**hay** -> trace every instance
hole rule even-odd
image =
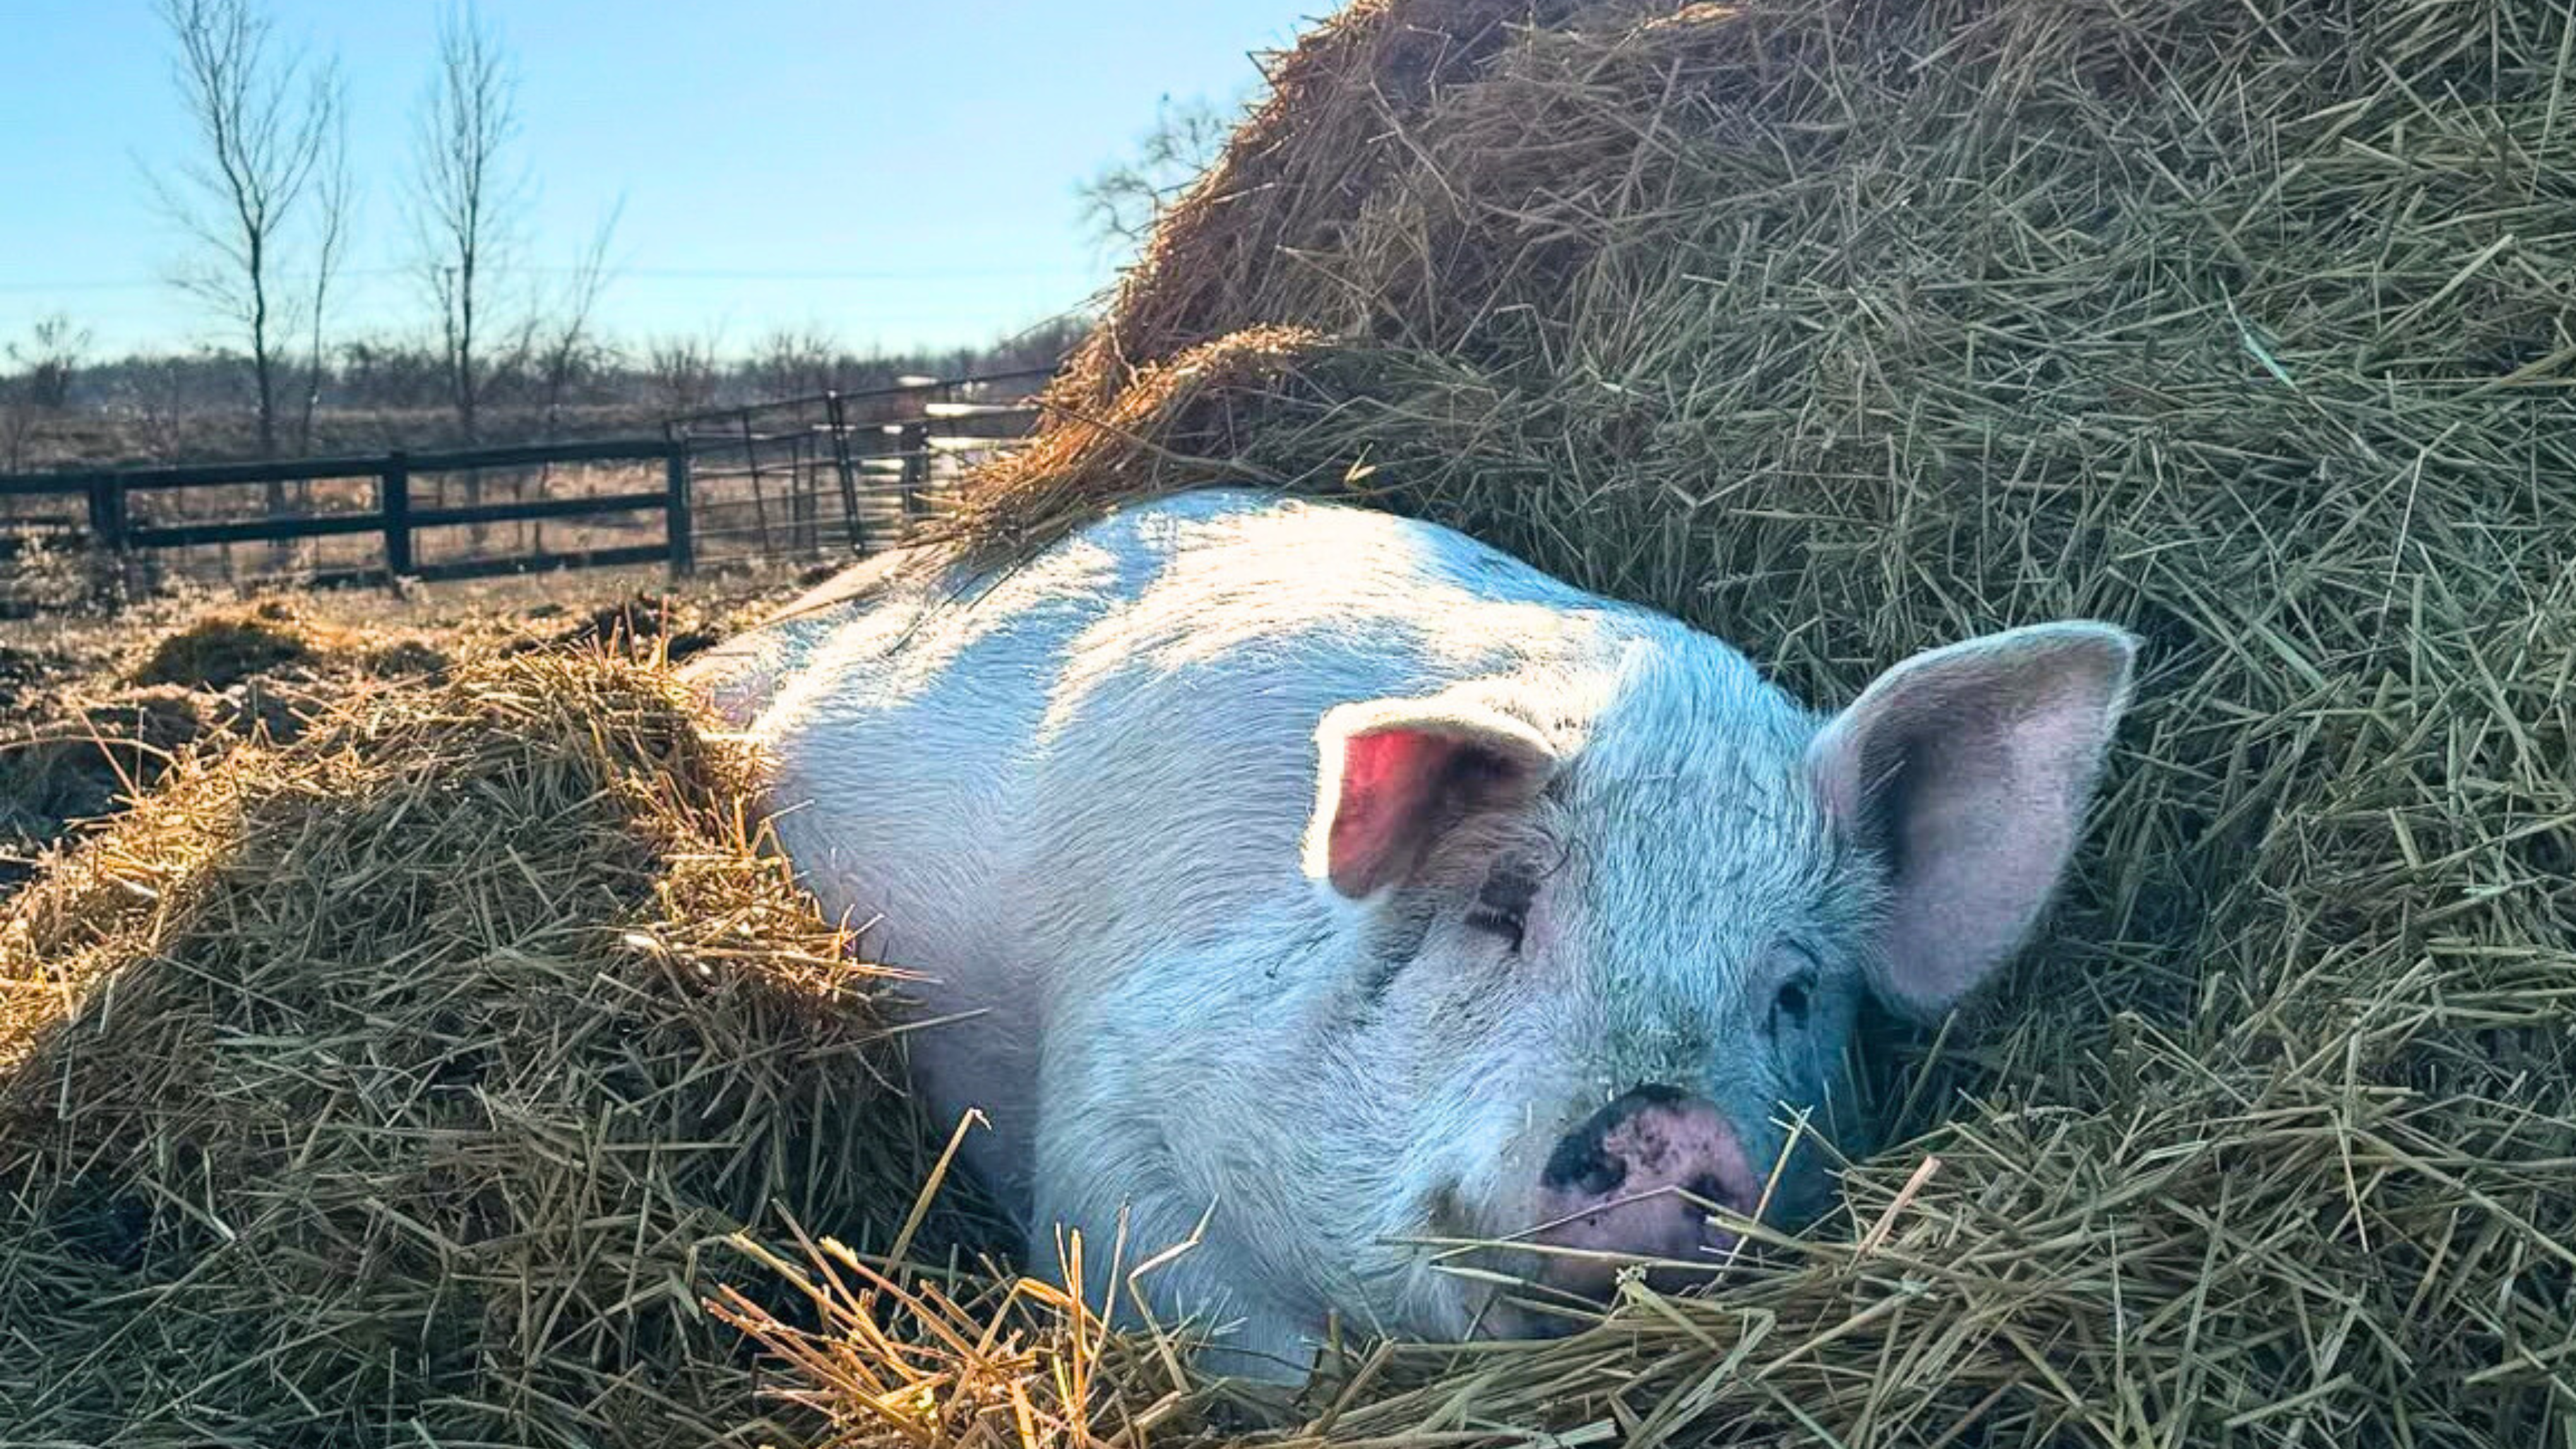
[[[449,652],[412,630],[384,635],[324,621],[294,599],[270,596],[248,604],[215,607],[202,611],[187,625],[160,638],[133,672],[133,681],[143,685],[172,685],[222,692],[263,679],[290,685],[355,674],[394,678],[434,678],[453,663]]]
[[[190,625],[163,637],[136,672],[135,683],[225,689],[250,677],[309,662],[325,652],[346,646],[336,632],[323,637],[284,600],[271,599],[249,606],[209,610]]]
[[[0,829],[0,900],[19,884],[42,854],[81,828],[110,818],[187,755],[212,757],[245,740],[292,741],[353,689],[380,680],[435,681],[451,667],[451,639],[435,643],[415,631],[361,631],[320,620],[296,600],[272,598],[207,608],[138,649],[139,660],[88,670],[74,654],[0,649]]]
[[[911,1117],[885,1088],[878,976],[845,960],[846,936],[821,921],[744,822],[750,761],[709,739],[665,672],[602,656],[538,654],[470,666],[442,688],[379,691],[292,748],[245,745],[219,763],[193,763],[11,903],[0,921],[0,1439],[10,1443],[220,1445],[701,1445],[786,1437],[740,1337],[701,1311],[736,1230],[806,1223],[862,1241],[902,1220],[925,1168]]]
[[[1800,1267],[1701,1302],[1635,1292],[1603,1328],[1539,1347],[1377,1350],[1263,1435],[1283,1444],[1770,1443],[2570,1446],[2576,1432],[2576,573],[2576,17],[2565,5],[2324,0],[1754,0],[1743,5],[1386,0],[1354,6],[1277,64],[1274,96],[1166,225],[1068,376],[1036,448],[956,499],[932,537],[964,553],[1020,554],[1115,502],[1230,473],[1443,519],[1584,585],[1669,610],[1742,644],[1802,694],[1835,703],[1910,650],[2053,615],[2114,618],[2150,640],[2146,686],[2052,935],[2004,985],[1990,1023],[1889,1057],[1903,1142],[1850,1175],[1850,1212],[1814,1234]],[[1169,1378],[1147,1365],[1085,1401],[1057,1377],[1091,1363],[1080,1323],[1021,1305],[1013,1362],[760,1326],[843,1410],[845,1443],[1142,1440]],[[945,1395],[992,1395],[995,1372],[1054,1415],[947,1414]],[[1208,1439],[1206,1423],[1167,1409],[1153,1439]]]

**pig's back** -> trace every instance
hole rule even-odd
[[[1321,905],[1299,871],[1299,843],[1314,802],[1316,725],[1327,708],[1352,700],[1429,693],[1462,679],[1611,658],[1624,640],[1665,622],[1588,596],[1449,531],[1368,511],[1214,489],[1164,500],[1105,519],[997,580],[911,583],[869,602],[759,630],[739,647],[765,663],[735,671],[734,709],[774,758],[778,837],[828,910],[882,925],[871,944],[882,960],[938,978],[919,989],[929,1014],[983,1013],[966,1029],[943,1028],[939,1051],[965,1054],[1014,1079],[1034,1080],[1032,1052],[1059,995],[1097,991],[1123,964],[1240,939],[1248,929],[1309,930]],[[1008,1154],[1021,1108],[983,1092]]]
[[[913,581],[865,603],[773,625],[729,646],[763,662],[733,675],[731,711],[774,756],[782,841],[819,886],[867,882],[866,894],[828,904],[887,917],[881,944],[891,958],[989,932],[1003,903],[1044,899],[1072,888],[1107,902],[1129,893],[1117,880],[1186,882],[1184,897],[1156,902],[1163,926],[1297,878],[1298,840],[1313,801],[1315,726],[1325,709],[1352,700],[1432,692],[1462,679],[1611,655],[1625,638],[1666,622],[1589,596],[1450,531],[1380,513],[1216,488],[1113,514],[997,580]]]

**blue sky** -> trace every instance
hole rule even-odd
[[[1330,0],[1010,0],[1000,3],[785,0],[482,0],[521,74],[519,154],[535,190],[521,282],[533,285],[571,263],[605,211],[624,198],[604,327],[626,340],[684,332],[743,349],[774,327],[814,328],[860,349],[984,342],[1075,306],[1110,279],[1113,260],[1083,237],[1072,190],[1152,125],[1159,95],[1240,101],[1259,84],[1252,53],[1285,45]],[[217,326],[165,280],[188,246],[154,208],[142,169],[187,155],[188,136],[171,77],[171,48],[148,0],[0,0],[0,342],[49,312],[68,312],[107,354],[220,340]],[[363,195],[342,326],[363,332],[423,328],[431,313],[402,269],[410,243],[402,206],[412,115],[429,77],[439,0],[266,0],[281,39],[337,54],[351,85],[351,152]]]

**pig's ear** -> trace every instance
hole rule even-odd
[[[1354,901],[1411,877],[1445,834],[1470,815],[1528,804],[1553,772],[1559,757],[1534,727],[1478,703],[1436,697],[1348,703],[1326,712],[1318,729],[1318,796],[1304,843],[1304,871]]]
[[[1879,988],[1890,1004],[1919,1017],[1937,1015],[1974,987],[2019,946],[2051,895],[2071,854],[2111,736],[2129,695],[2136,640],[2113,626],[2076,621],[2017,629],[1926,652],[1889,669],[1818,735],[1808,757],[1820,792],[1838,827],[1881,853],[1890,867],[1892,891]]]

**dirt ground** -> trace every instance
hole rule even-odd
[[[29,877],[46,851],[77,839],[86,823],[107,818],[191,752],[221,751],[248,738],[292,739],[360,692],[434,679],[459,661],[487,652],[602,647],[683,658],[746,624],[837,565],[781,564],[714,569],[675,583],[659,567],[596,570],[408,588],[402,595],[361,589],[246,593],[198,588],[144,601],[115,613],[58,613],[0,621],[0,899]]]

